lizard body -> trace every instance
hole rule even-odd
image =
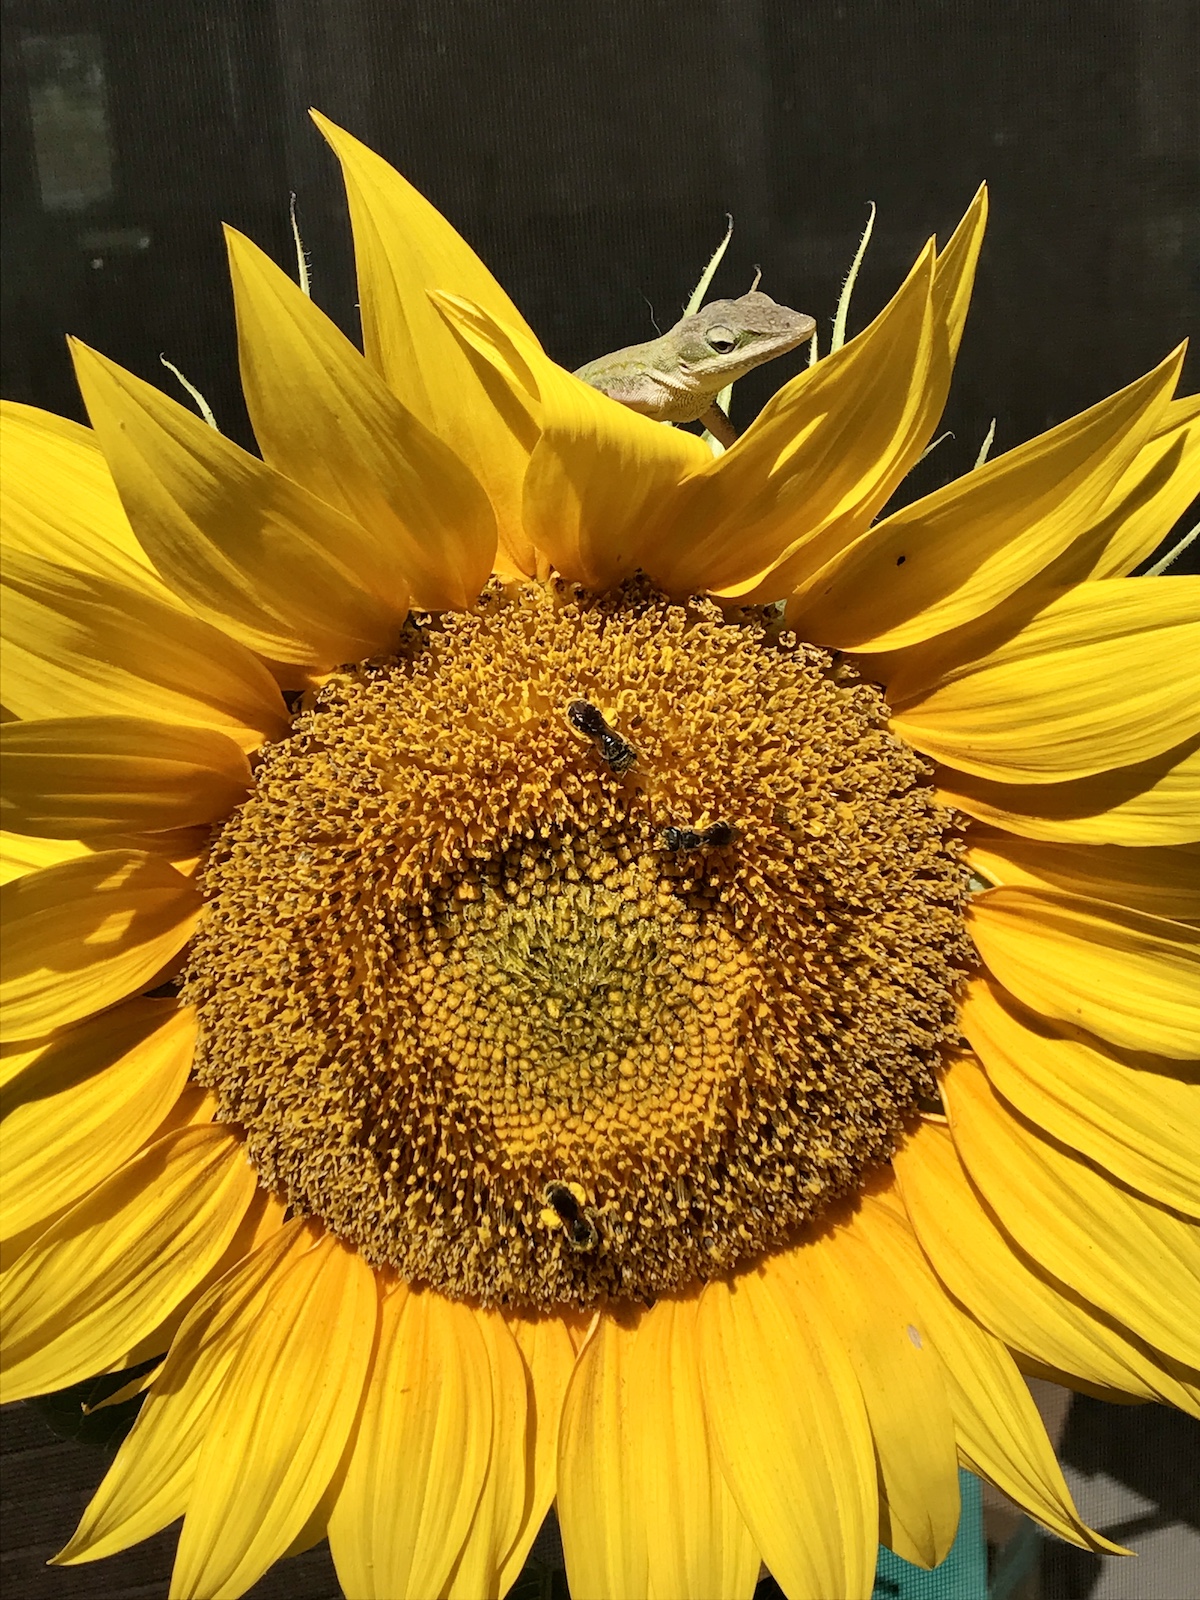
[[[609,354],[578,368],[577,377],[633,410],[663,423],[701,420],[722,444],[730,445],[737,434],[717,402],[719,391],[757,366],[806,342],[816,329],[814,318],[778,304],[762,292],[752,291],[737,299],[714,301],[682,319],[662,336]]]

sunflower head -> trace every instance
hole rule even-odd
[[[242,375],[257,456],[97,353],[74,347],[91,430],[18,405],[4,407],[4,1123],[5,1399],[127,1370],[146,1404],[61,1562],[104,1556],[183,1516],[173,1594],[242,1594],[277,1557],[328,1535],[344,1590],[356,1596],[504,1594],[555,1500],[575,1593],[748,1597],[765,1560],[790,1600],[869,1595],[877,1541],[927,1567],[954,1541],[961,1460],[1067,1539],[1109,1550],[1072,1506],[1021,1373],[1120,1397],[1198,1407],[1195,1112],[1200,604],[1197,579],[1131,575],[1196,491],[1200,405],[1171,397],[1181,353],[1094,408],[887,516],[882,513],[935,432],[962,332],[986,211],[982,191],[942,249],[932,239],[879,317],[788,382],[726,453],[624,408],[558,367],[464,241],[382,160],[319,118],[344,167],[359,264],[362,353],[247,239],[229,232]]]
[[[888,1156],[919,1096],[929,1096],[968,961],[961,838],[931,793],[928,764],[888,733],[880,691],[784,629],[777,610],[724,614],[710,600],[675,606],[641,582],[598,597],[561,582],[490,591],[473,611],[412,623],[399,654],[335,672],[257,768],[253,794],[216,835],[202,874],[207,910],[192,946],[182,993],[200,1023],[197,1079],[216,1093],[222,1118],[240,1125],[262,1182],[357,1246],[369,1261],[452,1294],[513,1305],[589,1304],[602,1295],[645,1299],[726,1270],[784,1239]],[[575,1192],[586,1226],[560,1199]]]

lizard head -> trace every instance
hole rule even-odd
[[[739,378],[758,365],[806,342],[816,329],[814,318],[779,304],[763,293],[753,290],[742,297],[711,302],[694,315],[681,320],[670,333],[676,342],[681,374],[695,383],[699,379],[710,393]]]

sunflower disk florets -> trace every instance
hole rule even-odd
[[[454,1295],[525,1306],[655,1294],[725,1270],[784,1237],[888,1157],[918,1097],[930,1094],[965,961],[963,872],[950,816],[934,803],[924,762],[887,732],[883,697],[821,650],[796,642],[770,610],[725,617],[712,602],[675,605],[637,583],[601,600],[565,587],[489,591],[475,611],[411,627],[402,654],[334,674],[288,739],[266,751],[252,796],[219,833],[204,874],[209,902],[184,989],[200,1014],[199,1081],[217,1090],[223,1116],[240,1123],[263,1181],[355,1243],[369,1260]]]

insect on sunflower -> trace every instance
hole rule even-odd
[[[866,330],[789,381],[726,454],[623,408],[557,367],[469,247],[380,157],[318,118],[345,170],[359,268],[363,354],[249,240],[228,232],[243,384],[261,460],[94,351],[74,346],[91,431],[21,405],[5,407],[5,813],[14,866],[5,890],[5,1399],[152,1361],[140,1414],[59,1562],[98,1559],[183,1517],[172,1596],[240,1595],[276,1559],[327,1536],[347,1596],[502,1595],[556,1501],[573,1593],[748,1597],[764,1560],[790,1600],[868,1595],[878,1540],[926,1567],[954,1540],[960,1460],[1066,1540],[1110,1550],[1075,1510],[1021,1374],[1197,1411],[1197,859],[1200,726],[1198,580],[1131,576],[1196,491],[1200,405],[1173,397],[1181,353],[1090,410],[880,521],[875,519],[930,440],[948,390],[986,217],[982,190],[944,249],[930,240],[892,300]]]

